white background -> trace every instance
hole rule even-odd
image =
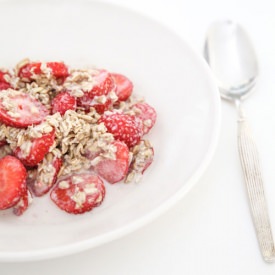
[[[223,115],[221,135],[217,151],[211,164],[196,186],[184,198],[165,214],[146,226],[122,238],[94,249],[79,254],[57,259],[31,263],[0,263],[0,274],[22,275],[67,274],[95,275],[102,274],[159,274],[216,275],[275,274],[275,264],[266,264],[261,257],[251,220],[237,152],[236,135],[236,113],[233,106],[223,101],[222,106]],[[275,89],[275,2],[271,0],[164,0],[109,0],[109,2],[120,4],[141,12],[154,18],[163,24],[168,26],[180,36],[191,44],[197,52],[201,54],[206,30],[211,22],[220,19],[232,19],[241,23],[249,32],[258,54],[261,74],[255,92],[244,105],[258,145],[262,162],[266,193],[270,212],[271,222],[275,231]]]

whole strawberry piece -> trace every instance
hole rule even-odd
[[[124,179],[128,171],[129,165],[129,150],[127,146],[124,142],[116,141],[112,144],[115,148],[115,159],[111,159],[105,158],[101,159],[95,166],[94,168],[97,173],[97,174],[110,183],[114,184],[115,183],[120,181]]]
[[[0,208],[1,210],[9,208],[17,204],[22,196],[26,191],[26,179],[27,173],[25,168],[21,162],[16,158],[12,156],[7,156],[0,159]]]
[[[111,74],[114,80],[116,86],[115,91],[116,94],[118,98],[118,101],[125,101],[131,96],[133,89],[133,83],[125,76],[121,74],[115,73],[113,73]]]
[[[77,174],[75,173],[59,179],[54,187],[51,192],[51,198],[54,203],[61,209],[69,213],[77,214],[81,214],[91,210],[95,207],[99,205],[103,201],[105,194],[105,188],[102,180],[95,174],[91,172],[84,172]]]
[[[108,111],[103,114],[99,120],[98,123],[103,123],[107,129],[109,133],[112,133],[115,139],[124,142],[129,148],[137,144],[140,140],[143,134],[142,125],[142,121],[138,118],[134,116],[115,111],[111,112]]]
[[[139,117],[142,120],[143,124],[143,134],[147,134],[151,129],[154,125],[156,121],[157,115],[157,114],[154,108],[148,104],[144,102],[134,104],[131,108],[131,110],[135,112],[135,116]]]
[[[52,101],[51,106],[52,104],[52,114],[58,112],[62,115],[64,115],[67,110],[75,110],[76,108],[76,101],[75,97],[72,96],[68,93],[70,92],[63,91],[65,92],[60,92]]]
[[[15,156],[22,161],[23,164],[30,167],[36,166],[37,164],[43,160],[44,156],[48,153],[50,148],[54,142],[55,135],[55,131],[53,130],[52,132],[45,134],[38,138],[35,138],[29,141],[28,140],[28,144],[24,144],[20,147],[17,147],[14,152]],[[23,150],[22,148],[23,145]]]
[[[32,125],[39,124],[49,113],[45,106],[37,100],[29,96],[28,94],[10,89],[1,91],[0,96],[0,121],[6,125],[19,128],[25,128]]]

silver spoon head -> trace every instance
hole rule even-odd
[[[220,91],[222,97],[232,100],[242,99],[246,97],[254,86],[258,73],[258,66],[254,49],[250,40],[247,34],[241,26],[231,21],[223,21],[221,22],[217,22],[210,26],[205,43],[204,54],[205,58],[210,66],[217,80]]]

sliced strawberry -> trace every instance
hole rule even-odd
[[[26,170],[22,163],[16,158],[12,156],[4,156],[0,161],[0,208],[1,210],[9,208],[15,205],[20,199],[26,190],[26,177],[27,175]]]
[[[24,128],[35,124],[39,124],[49,113],[45,106],[35,99],[31,97],[25,93],[9,89],[0,93],[0,121],[6,125],[19,128]]]
[[[69,75],[68,68],[63,62],[47,62],[47,64],[46,64],[48,68],[51,68],[53,76],[57,78],[65,78]]]
[[[134,116],[129,115],[118,112],[105,112],[101,117],[98,122],[99,123],[104,123],[105,127],[107,128],[108,132],[113,134],[115,139],[118,140],[125,142],[128,147],[131,147],[135,145],[139,142],[141,137],[143,133],[142,128],[142,121]]]
[[[62,115],[64,115],[67,110],[75,110],[76,108],[76,101],[75,97],[72,96],[68,93],[70,92],[63,91],[65,92],[60,92],[52,101],[52,114],[58,112]]]
[[[31,79],[32,79],[34,75],[40,75],[42,73],[41,68],[41,62],[31,62],[33,63],[29,63],[19,69],[18,75],[20,78]]]
[[[18,75],[20,76],[18,77],[24,78],[29,80],[34,78],[35,75],[40,75],[43,73],[41,69],[41,62],[33,62],[27,64],[20,69]],[[65,78],[69,75],[67,66],[64,63],[60,62],[48,62],[47,61],[46,66],[52,70],[52,75],[57,78]]]
[[[116,147],[116,151],[115,155],[116,159],[109,159],[105,158],[101,160],[96,164],[94,168],[97,173],[97,174],[110,183],[114,184],[115,183],[121,181],[126,176],[129,166],[129,150],[127,146],[124,142],[116,141],[112,144]]]
[[[29,151],[28,149],[27,156],[23,149],[22,151],[22,145],[21,147],[17,147],[14,152],[15,156],[21,160],[24,165],[31,167],[35,166],[40,162],[42,161],[45,156],[49,151],[50,148],[54,142],[55,135],[55,131],[53,130],[52,132],[45,134],[38,138],[32,139],[30,142],[32,143],[29,145],[23,144],[24,149],[26,150],[25,148],[30,146]]]
[[[156,121],[157,115],[157,114],[154,108],[148,104],[144,102],[142,103],[137,103],[133,105],[131,109],[135,112],[135,116],[139,117],[142,121],[143,123],[143,134],[147,134],[154,125]]]
[[[11,87],[10,83],[7,82],[5,78],[5,75],[9,74],[1,71],[0,72],[0,91],[3,90],[7,90],[5,89],[11,88]]]
[[[31,203],[32,201],[32,196],[29,190],[27,188],[25,192],[22,196],[19,201],[13,208],[13,213],[18,216],[21,216],[27,209]]]
[[[31,190],[34,194],[36,196],[41,196],[47,193],[48,193],[51,188],[55,183],[57,179],[57,176],[59,172],[62,165],[62,159],[56,157],[47,159],[47,155],[41,164],[39,164],[37,169],[28,171],[27,184]]]
[[[110,92],[114,90],[115,86],[114,81],[110,73],[105,70],[100,70],[95,76],[94,74],[95,84],[91,91],[87,92],[86,93],[85,91],[83,96],[78,98],[77,103],[78,106],[83,107],[86,111],[90,111],[90,107],[94,107],[98,113],[102,114],[104,111],[109,109],[112,103],[111,99],[108,96]]]
[[[0,82],[0,91],[9,89],[10,87],[11,89],[11,85],[7,83]]]
[[[118,96],[118,101],[125,101],[131,96],[133,89],[133,83],[125,76],[121,74],[115,73],[113,73],[111,74],[114,80],[116,87],[115,91],[117,96]]]
[[[0,140],[0,147],[2,147],[2,146],[7,144],[7,142],[4,138],[4,140]]]
[[[103,182],[96,174],[89,172],[85,172],[77,174],[72,174],[65,177],[59,179],[51,192],[51,198],[54,203],[61,209],[69,213],[77,214],[81,214],[91,210],[95,207],[99,205],[103,201],[105,194],[105,188]]]
[[[154,156],[154,150],[152,146],[148,140],[141,140],[138,144],[131,149],[131,151],[133,155],[125,182],[129,182],[134,181],[138,182],[145,171],[151,164],[153,162]]]

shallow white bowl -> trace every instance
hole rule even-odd
[[[159,114],[156,126],[148,136],[154,146],[155,152],[155,160],[145,174],[141,183],[108,185],[106,199],[101,206],[89,213],[76,216],[60,211],[50,200],[48,195],[34,200],[33,204],[25,214],[19,218],[6,211],[0,212],[0,261],[29,261],[56,257],[73,253],[97,246],[122,236],[144,225],[162,213],[185,195],[204,172],[212,157],[217,143],[220,125],[220,101],[217,88],[204,61],[183,41],[169,30],[156,22],[136,13],[120,7],[96,2],[82,1],[54,3],[27,1],[5,1],[0,5],[1,45],[1,67],[11,67],[26,56],[33,60],[63,60],[74,67],[93,66],[105,68],[111,71],[126,74],[135,84],[134,92],[145,97],[147,102],[154,106]]]

